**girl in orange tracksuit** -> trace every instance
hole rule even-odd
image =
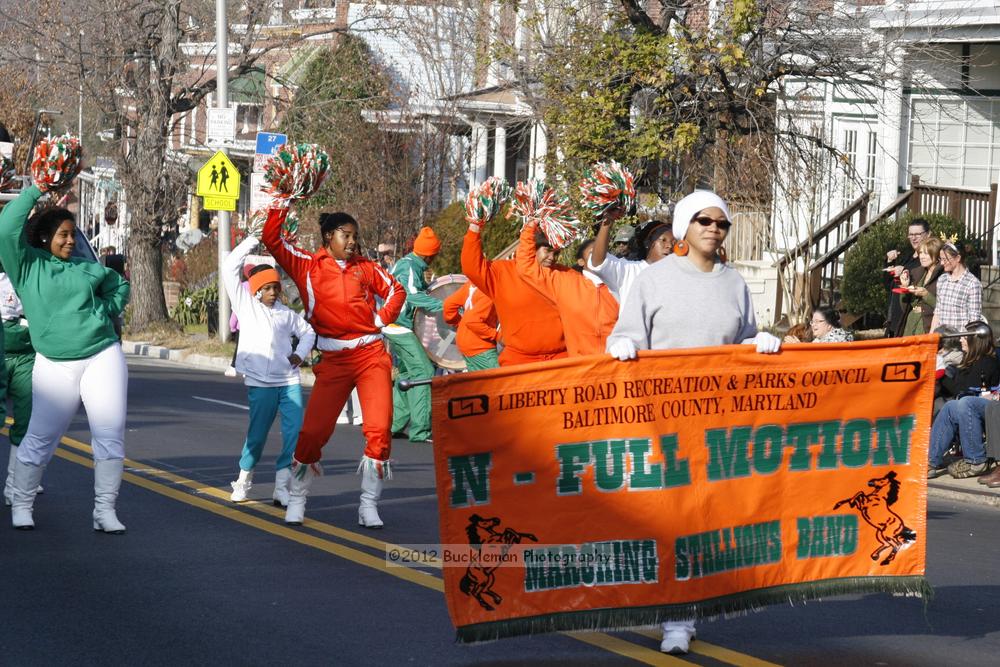
[[[293,473],[285,522],[294,525],[302,524],[309,485],[322,472],[318,465],[322,449],[333,433],[338,416],[352,390],[356,385],[364,416],[363,431],[367,444],[358,469],[362,475],[359,525],[369,528],[381,528],[383,524],[376,510],[384,479],[390,477],[389,460],[391,444],[390,431],[392,400],[391,360],[382,339],[381,328],[397,319],[405,299],[405,291],[395,279],[377,264],[358,255],[358,223],[347,213],[321,214],[320,219],[323,247],[313,253],[296,247],[281,238],[281,227],[288,209],[270,209],[261,237],[266,247],[297,285],[303,300],[305,317],[317,334],[316,345],[323,355],[315,370],[316,381],[310,396],[293,461]],[[384,307],[376,309],[375,295],[384,299]]]
[[[506,366],[566,357],[566,345],[558,312],[550,301],[528,286],[518,273],[513,260],[488,261],[483,254],[479,225],[471,223],[464,238],[461,260],[462,271],[477,288],[493,301],[500,324],[500,337],[504,347],[499,356],[499,365]]]
[[[526,224],[521,234],[515,258],[518,271],[522,278],[556,307],[561,319],[565,336],[568,356],[577,356],[605,353],[606,340],[617,322],[619,306],[617,301],[608,288],[598,277],[585,270],[579,271],[564,266],[554,265],[547,269],[537,262],[534,250],[536,230],[536,224]],[[579,266],[586,266],[593,244],[592,240],[581,245],[576,259]]]
[[[443,302],[443,317],[447,323],[457,328],[456,345],[465,358],[468,371],[482,370],[499,367],[498,356],[496,347],[499,333],[496,311],[493,301],[471,283],[466,282]]]

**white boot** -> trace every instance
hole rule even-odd
[[[291,470],[291,478],[289,486],[289,499],[286,510],[285,523],[292,525],[303,525],[305,508],[309,489],[314,479],[322,474],[322,469],[318,462],[313,464],[303,464],[293,459],[293,464]]]
[[[17,452],[17,447],[11,444],[8,464],[6,481],[3,492],[5,506],[11,506],[12,502],[12,486],[16,456]]]
[[[11,483],[12,495],[12,524],[15,529],[30,530],[34,528],[34,524],[32,516],[33,504],[39,483],[46,467],[24,463],[15,458],[13,479]]]
[[[696,638],[695,622],[694,619],[680,621],[670,621],[662,623],[663,636],[661,642],[660,651],[668,654],[679,655],[687,654],[689,650],[690,641]]]
[[[361,475],[361,490],[359,512],[359,526],[371,529],[380,529],[384,525],[377,512],[377,503],[381,495],[385,478],[391,478],[391,469],[388,461],[378,461],[363,455],[358,470]]]
[[[94,460],[94,479],[95,501],[93,513],[93,530],[113,534],[125,534],[126,528],[117,518],[115,508],[123,473],[123,459],[118,459]]]
[[[274,506],[288,507],[289,501],[289,488],[292,475],[290,466],[276,471],[274,491],[273,490],[272,499]]]
[[[237,480],[231,483],[232,491],[230,499],[233,502],[242,502],[247,500],[247,493],[252,486],[253,471],[247,471],[241,469]]]

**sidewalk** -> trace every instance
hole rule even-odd
[[[964,479],[953,479],[949,475],[928,481],[928,496],[937,498],[954,500],[1000,508],[1000,489],[990,489],[978,483],[976,478]],[[143,342],[123,341],[122,346],[126,354],[135,356],[172,361],[196,368],[215,370],[221,373],[229,366],[229,358],[215,357],[162,347]],[[312,387],[314,380],[312,372],[302,372],[302,386]]]
[[[122,350],[128,355],[175,362],[191,367],[217,371],[222,374],[230,365],[230,359],[225,357],[217,357],[180,350],[172,349],[144,342],[122,340]],[[301,374],[301,386],[309,387],[313,386],[315,378],[312,372],[303,370]]]

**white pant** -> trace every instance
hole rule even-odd
[[[86,410],[92,438],[94,460],[123,459],[128,374],[126,362],[119,342],[88,358],[69,361],[54,361],[36,353],[32,379],[32,411],[27,433],[18,448],[17,457],[19,461],[33,465],[47,465],[82,401]]]

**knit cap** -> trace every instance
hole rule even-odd
[[[278,282],[280,285],[280,277],[277,271],[271,267],[257,272],[249,277],[249,281],[250,293],[255,295],[264,285],[273,282]]]
[[[413,244],[413,252],[422,256],[431,256],[435,255],[440,251],[441,243],[432,228],[426,226],[421,228]]]
[[[674,209],[673,222],[673,231],[676,239],[683,240],[685,237],[692,219],[701,211],[707,208],[715,207],[722,210],[726,219],[733,222],[727,205],[722,198],[713,192],[704,190],[696,190],[679,201]]]

